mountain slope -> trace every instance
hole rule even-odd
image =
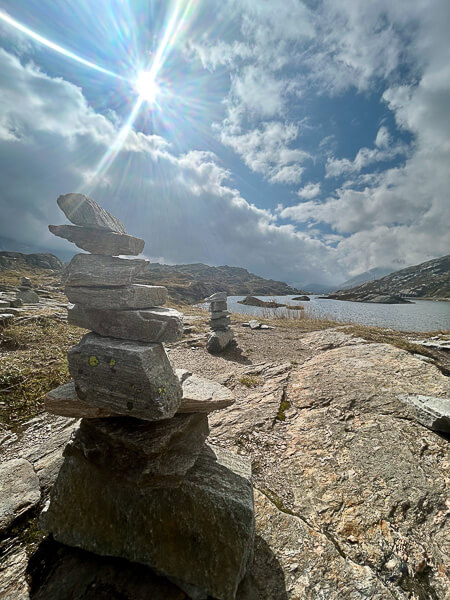
[[[157,263],[150,263],[148,270],[138,279],[148,283],[167,286],[171,297],[189,302],[198,302],[206,296],[218,291],[226,291],[228,295],[281,295],[298,294],[304,292],[291,287],[283,282],[263,278],[252,273],[243,268],[226,266],[213,267],[200,263],[180,265],[165,265]]]
[[[365,272],[359,274],[355,276],[340,284],[339,289],[340,290],[353,288],[361,285],[367,282],[371,282],[377,280],[386,276],[393,272],[393,268],[383,267],[376,267]]]
[[[339,290],[329,297],[338,299],[353,300],[358,300],[369,295],[385,295],[401,297],[432,298],[450,298],[450,255],[449,255],[397,271],[375,281],[371,281],[350,289]]]

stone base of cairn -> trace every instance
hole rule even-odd
[[[118,254],[137,254],[143,250],[143,241],[128,235],[120,222],[91,200],[79,194],[58,197],[58,205],[74,225],[50,226],[52,232],[95,254],[79,254],[73,258],[65,274],[66,294],[75,305],[69,309],[69,322],[91,330],[68,354],[69,368],[73,381],[50,392],[46,399],[46,410],[55,414],[82,418],[80,425],[64,452],[65,459],[52,492],[50,501],[41,515],[41,526],[60,542],[102,555],[120,557],[149,566],[160,575],[164,575],[195,599],[211,597],[221,600],[232,600],[252,558],[254,534],[254,510],[250,463],[246,459],[204,443],[209,433],[207,413],[234,403],[233,395],[227,388],[182,370],[174,372],[162,343],[182,337],[182,315],[174,310],[161,307],[168,295],[164,287],[132,284],[133,277],[145,268],[147,261],[116,258]]]
[[[230,314],[227,309],[227,296],[226,292],[217,292],[204,300],[210,304],[210,313],[211,311],[210,323],[211,333],[208,338],[206,346],[207,350],[211,353],[217,353],[223,351],[230,343],[233,339],[234,335],[230,325]]]

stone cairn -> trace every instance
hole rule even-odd
[[[58,204],[73,225],[49,226],[50,231],[91,253],[75,255],[65,273],[66,294],[73,306],[69,307],[69,322],[90,330],[68,353],[69,368],[73,381],[50,392],[46,398],[46,409],[54,414],[81,418],[80,425],[64,452],[64,460],[49,501],[41,516],[41,526],[58,541],[102,555],[120,557],[149,566],[159,575],[164,575],[195,599],[211,597],[221,600],[232,600],[252,558],[254,533],[254,508],[250,464],[248,460],[205,443],[209,430],[207,413],[234,403],[233,394],[225,387],[182,370],[174,372],[162,343],[180,340],[183,329],[182,315],[175,310],[162,307],[167,297],[166,287],[134,284],[133,277],[143,271],[149,261],[120,258],[116,255],[138,255],[143,249],[144,241],[127,234],[122,223],[91,200],[80,194],[67,194],[58,198]]]
[[[210,322],[211,333],[208,338],[206,346],[209,353],[217,353],[225,349],[231,342],[234,336],[232,329],[230,327],[230,314],[227,308],[227,296],[226,292],[218,292],[205,299],[205,302],[210,304],[210,309],[211,313]]]

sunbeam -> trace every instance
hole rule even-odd
[[[90,177],[91,185],[90,189],[85,191],[91,192],[99,182],[102,176],[104,176],[120,151],[128,135],[132,128],[137,115],[144,100],[145,99],[140,95],[133,109],[124,125],[119,132],[118,136],[99,162],[95,170]]]
[[[0,19],[39,43],[57,52],[82,64],[90,68],[119,79],[127,81],[129,80],[127,78],[85,59],[55,43],[42,36],[19,22],[0,10]]]

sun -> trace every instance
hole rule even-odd
[[[148,71],[141,71],[138,76],[136,80],[134,85],[141,99],[146,101],[151,104],[154,103],[158,94],[159,90],[158,84],[156,83],[155,78],[152,72]]]

